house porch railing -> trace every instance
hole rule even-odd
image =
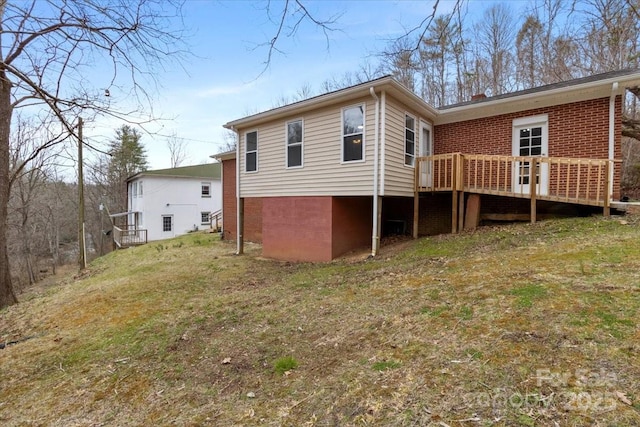
[[[543,200],[603,207],[605,215],[609,215],[611,195],[611,180],[616,160],[548,157],[533,157],[449,153],[416,158],[415,177],[415,197],[421,192],[436,192],[449,191],[453,192],[454,233],[457,228],[456,222],[458,203],[458,193],[468,193],[486,194],[531,199],[531,221],[535,222],[536,200]]]
[[[222,210],[218,210],[209,214],[209,216],[212,228],[217,231],[221,230],[222,224]]]
[[[147,229],[139,229],[134,226],[125,226],[121,227],[113,226],[113,238],[115,243],[118,248],[123,248],[145,244],[147,243]]]

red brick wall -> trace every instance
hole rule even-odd
[[[263,209],[263,255],[267,257],[295,261],[330,261],[332,257],[331,223],[332,219],[332,197],[269,197],[262,199]]]
[[[548,113],[549,123],[549,157],[597,158],[608,159],[609,98],[597,99],[548,107],[436,126],[434,130],[434,154],[457,152],[494,155],[512,155],[512,123],[514,119]],[[615,159],[621,159],[621,97],[617,95],[615,110]],[[620,176],[620,164],[616,164],[614,176],[614,198],[619,198]]]
[[[245,198],[244,205],[244,240],[250,242],[261,243],[263,238],[263,198]]]
[[[223,187],[223,239],[236,240],[237,222],[236,174],[236,159],[222,161]],[[244,240],[259,243],[262,241],[262,202],[261,198],[245,198],[244,221]]]
[[[223,239],[233,240],[236,238],[237,222],[236,189],[236,163],[235,158],[231,160],[224,160],[222,163],[222,198],[223,220]]]
[[[451,233],[452,215],[452,196],[450,192],[448,193],[431,193],[421,195],[419,202],[419,223],[418,232],[421,236],[447,233]]]
[[[372,227],[373,221],[372,217],[373,201],[372,197],[332,197],[332,259],[352,250],[364,247],[371,246],[372,238]]]

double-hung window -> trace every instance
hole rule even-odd
[[[364,105],[349,107],[342,110],[342,162],[359,161],[364,160]]]
[[[245,172],[256,172],[258,167],[258,135],[257,131],[254,131],[245,133]]]
[[[206,182],[202,182],[204,183],[201,183],[201,197],[206,198],[212,197],[211,196],[211,183]]]
[[[409,166],[413,166],[415,161],[415,153],[416,141],[415,122],[415,118],[407,114],[405,117],[405,165]]]
[[[204,225],[209,223],[210,221],[210,213],[208,212],[201,212],[201,224]]]
[[[286,144],[286,154],[287,168],[303,167],[303,120],[299,119],[286,123],[286,130],[287,135]]]

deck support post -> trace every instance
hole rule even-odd
[[[459,208],[458,225],[458,231],[460,231],[464,230],[465,226],[465,192],[460,190],[459,195],[459,200],[458,204]]]
[[[538,159],[535,157],[533,157],[530,163],[529,174],[530,196],[531,205],[530,206],[530,219],[532,224],[536,223],[537,205],[537,197],[538,175]]]
[[[238,208],[237,239],[237,249],[236,254],[239,255],[243,254],[244,250],[244,240],[243,236],[244,232],[244,205],[245,199],[241,196],[238,200]]]
[[[610,181],[612,174],[611,172],[613,168],[612,161],[608,159],[605,164],[605,186],[604,191],[603,210],[603,214],[606,218],[610,216],[610,211],[611,191],[610,193],[611,185],[611,181]]]
[[[413,216],[413,220],[412,237],[415,239],[419,238],[418,237],[419,225],[419,192],[415,190],[414,197]]]
[[[455,153],[453,156],[452,165],[452,184],[451,182],[452,188],[452,233],[454,234],[458,233],[458,224],[459,212],[458,185],[457,181],[458,175],[458,165],[459,153]]]
[[[413,221],[412,236],[415,240],[418,238],[419,222],[419,190],[420,162],[418,158],[415,159],[414,176],[414,194],[413,217]]]

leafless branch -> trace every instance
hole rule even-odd
[[[279,12],[275,20],[271,19],[271,1],[268,2],[265,8],[267,14],[276,27],[274,34],[268,42],[258,44],[255,49],[262,47],[267,47],[267,53],[263,68],[256,78],[264,74],[267,70],[275,53],[285,53],[278,47],[278,43],[281,39],[285,30],[288,30],[285,35],[289,38],[295,36],[301,25],[306,21],[310,22],[323,32],[328,50],[330,45],[330,39],[329,34],[335,31],[339,31],[337,24],[341,15],[337,14],[325,19],[321,19],[317,17],[307,8],[302,0],[286,0]]]

